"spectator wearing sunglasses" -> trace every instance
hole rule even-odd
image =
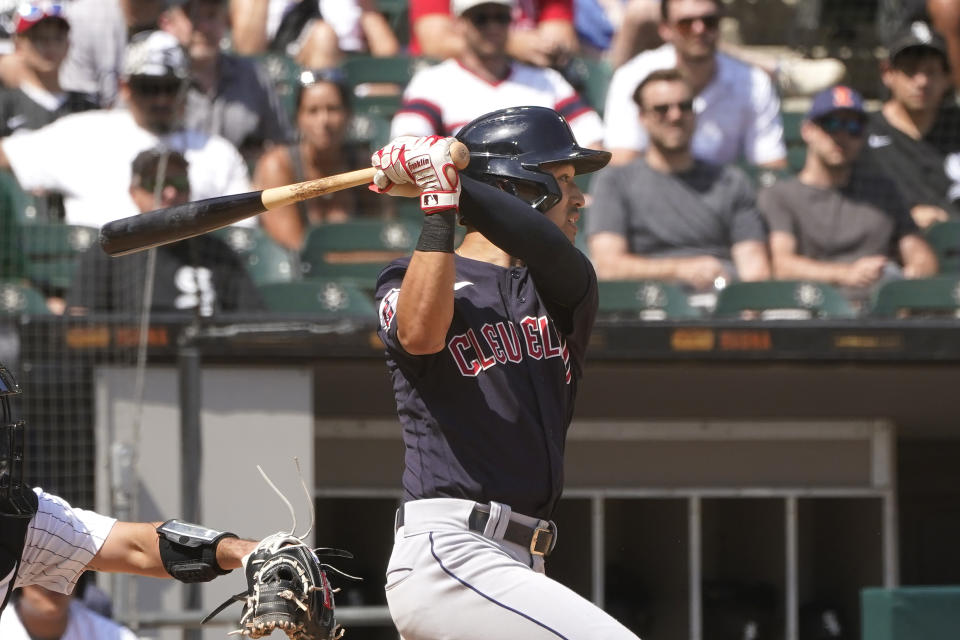
[[[22,66],[19,83],[14,87],[0,90],[0,138],[21,130],[33,130],[50,123],[63,115],[98,108],[93,96],[78,92],[64,91],[59,83],[59,72],[68,50],[70,28],[61,5],[44,2],[33,2],[20,5],[14,15],[14,30],[15,54]]]
[[[107,221],[136,214],[138,210],[128,191],[130,163],[140,151],[162,144],[184,153],[189,162],[192,193],[198,199],[250,191],[248,171],[239,153],[226,139],[182,127],[183,97],[189,68],[185,53],[171,34],[160,31],[138,33],[128,46],[120,92],[126,108],[90,111],[64,116],[46,127],[0,139],[0,168],[11,168],[23,189],[57,191],[64,194],[66,223],[100,227]]]
[[[404,92],[402,104],[391,124],[391,138],[403,135],[455,135],[462,126],[479,116],[503,108],[525,105],[552,108],[565,117],[580,146],[597,146],[602,135],[602,120],[557,70],[532,66],[514,61],[507,50],[509,31],[516,0],[452,0],[451,7],[455,19],[453,27],[465,40],[466,48],[461,55],[415,73]]]
[[[263,310],[262,299],[240,260],[228,245],[213,235],[204,234],[183,241],[157,247],[150,309],[155,313],[193,313],[207,317],[223,312]],[[81,255],[67,298],[67,314],[80,315],[93,312],[138,314],[141,310],[147,266],[147,251],[113,258],[100,251],[88,251]],[[189,164],[184,154],[161,146],[140,152],[132,162],[127,181],[130,196],[140,212],[187,203],[191,198]]]
[[[295,95],[298,140],[292,144],[273,147],[262,156],[254,171],[254,188],[265,189],[325,177],[352,170],[369,163],[370,149],[347,145],[345,140],[351,115],[349,98],[350,90],[341,69],[303,70]],[[343,222],[361,216],[382,216],[389,200],[364,189],[348,189],[264,212],[259,218],[262,227],[278,244],[294,251],[300,251],[310,226]]]
[[[795,178],[778,182],[760,192],[758,202],[770,228],[770,247],[774,273],[777,279],[805,279],[825,282],[845,288],[853,299],[864,299],[880,280],[893,277],[917,278],[931,276],[937,271],[936,257],[921,235],[896,187],[868,166],[858,161],[865,144],[867,117],[860,94],[847,86],[838,85],[816,95],[801,127],[801,135],[808,148],[804,167]]]
[[[626,165],[610,167],[600,172],[590,188],[593,202],[585,220],[590,255],[600,280],[651,279],[676,282],[687,286],[691,292],[711,293],[735,279],[747,281],[769,279],[770,269],[766,247],[766,233],[748,176],[736,166],[711,164],[695,157],[690,143],[696,127],[693,89],[679,69],[664,69],[651,72],[638,86],[633,95],[642,124],[649,134],[649,142],[643,154]],[[704,305],[710,303],[709,296],[703,296]]]
[[[876,162],[903,193],[915,222],[922,228],[941,221],[960,218],[960,109],[947,98],[952,88],[945,41],[925,23],[920,21],[909,24],[888,43],[888,57],[881,66],[882,80],[890,94],[880,110],[870,118],[867,134],[868,156]]]
[[[641,154],[648,144],[649,138],[632,97],[637,85],[654,70],[676,67],[684,73],[694,90],[697,127],[692,143],[693,155],[717,165],[741,161],[765,168],[779,169],[787,165],[779,98],[769,75],[760,69],[718,51],[720,21],[723,14],[723,3],[719,0],[663,0],[662,17],[658,31],[665,43],[659,48],[641,53],[616,70],[611,80],[604,106],[605,133],[604,146],[614,154],[610,164],[624,164]]]

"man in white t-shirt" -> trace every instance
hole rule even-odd
[[[403,102],[391,125],[391,137],[406,135],[422,136],[431,135],[452,136],[464,125],[485,113],[513,106],[539,106],[554,109],[566,118],[580,146],[598,146],[602,136],[602,122],[599,116],[556,70],[534,67],[511,60],[506,49],[507,41],[515,0],[451,0],[451,11],[455,17],[454,28],[460,30],[465,37],[466,49],[461,55],[420,71],[413,77],[404,91]]]
[[[697,121],[692,147],[694,156],[717,165],[743,161],[761,167],[775,169],[787,167],[779,98],[767,73],[717,51],[722,4],[719,0],[663,0],[659,32],[665,43],[659,48],[641,53],[616,70],[611,80],[604,106],[604,147],[613,153],[611,164],[624,164],[639,156],[649,143],[632,95],[640,83],[651,71],[675,67],[684,73],[696,94],[694,105]]]
[[[14,420],[10,400],[21,392],[12,375],[0,363],[0,612],[7,605],[11,589],[36,584],[60,593],[70,594],[85,570],[126,573],[162,578],[174,577],[186,582],[207,581],[241,566],[243,557],[252,552],[258,542],[239,539],[235,534],[210,530],[191,525],[186,528],[175,521],[164,523],[122,522],[95,512],[73,508],[62,499],[37,488],[30,490],[22,482],[23,460],[23,422]]]
[[[221,137],[184,129],[179,124],[183,109],[183,96],[188,73],[188,63],[184,52],[174,37],[164,31],[138,33],[127,48],[120,94],[127,108],[91,111],[64,117],[45,127],[0,140],[0,168],[11,168],[24,189],[63,192],[67,223],[95,226],[140,212],[129,195],[129,167],[138,152],[161,145],[182,152],[190,164],[190,179],[193,196],[198,199],[250,191],[248,171],[237,149]]]

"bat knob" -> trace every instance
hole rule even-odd
[[[468,148],[461,141],[455,141],[451,143],[449,150],[450,155],[457,169],[462,170],[468,166],[470,159],[470,153]]]

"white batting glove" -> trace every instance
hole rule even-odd
[[[421,208],[425,214],[431,214],[441,210],[458,209],[461,186],[458,173],[450,154],[450,146],[456,139],[451,137],[429,136],[424,137],[400,136],[372,155],[372,166],[378,169],[372,181],[380,191],[389,192],[395,185],[412,184],[420,190]]]

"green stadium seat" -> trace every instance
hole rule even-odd
[[[696,318],[702,316],[701,312],[689,304],[687,295],[682,288],[674,284],[649,280],[631,281],[599,281],[599,313],[609,318],[624,319],[658,320],[677,318]]]
[[[258,288],[268,310],[283,313],[308,313],[314,315],[349,316],[366,318],[372,321],[376,318],[376,309],[372,298],[368,295],[353,282],[323,279],[314,279],[295,282],[275,282],[262,285]]]
[[[343,68],[352,91],[353,110],[355,114],[374,114],[389,119],[398,109],[402,100],[402,91],[418,67],[425,62],[420,59],[404,55],[388,57],[377,57],[365,55],[353,55],[346,58],[343,63]]]
[[[40,292],[21,280],[17,279],[0,279],[0,317],[19,315],[47,315],[51,313],[47,307],[45,297]]]
[[[823,283],[807,281],[771,281],[756,282],[736,282],[729,285],[719,292],[713,316],[717,318],[754,316],[764,319],[799,319],[824,317],[845,318],[855,317],[857,312],[846,298],[834,287]]]
[[[925,231],[925,237],[937,256],[940,273],[960,273],[960,221],[948,221],[932,225]]]
[[[411,254],[419,237],[421,223],[417,221],[404,221],[357,220],[336,224],[329,224],[312,227],[309,231],[301,255],[305,278],[352,278],[372,288],[381,269],[389,262],[398,257]]]
[[[95,227],[57,223],[25,224],[21,228],[22,247],[26,262],[26,275],[33,285],[49,293],[62,293],[70,286],[78,257],[96,244],[98,240],[99,230]]]
[[[360,145],[371,152],[384,146],[390,142],[390,119],[379,113],[373,112],[357,113],[352,117],[348,128],[346,143]]]
[[[4,208],[9,207],[6,212],[12,212],[14,219],[20,223],[34,222],[38,220],[42,211],[42,203],[38,202],[36,198],[22,189],[14,175],[10,171],[0,170],[0,199],[4,204]]]
[[[286,111],[292,123],[296,123],[296,107],[295,102],[296,88],[300,81],[300,75],[303,70],[301,66],[290,57],[282,54],[271,52],[252,57],[266,72],[271,79],[276,92],[282,106]]]
[[[608,62],[584,57],[579,57],[572,60],[566,70],[566,77],[582,96],[599,114],[603,115],[604,105],[609,84],[614,71]]]
[[[254,283],[258,285],[276,282],[287,282],[300,279],[301,273],[298,253],[288,250],[276,243],[260,228],[230,226],[213,233],[231,247],[240,257]]]
[[[871,316],[882,317],[927,316],[935,315],[960,316],[960,275],[953,275],[920,279],[891,281],[882,285],[876,293],[869,312]]]

